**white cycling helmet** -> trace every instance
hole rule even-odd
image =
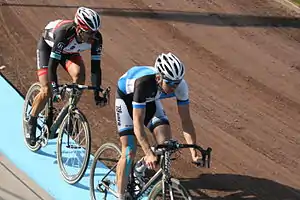
[[[99,14],[95,11],[91,9],[84,7],[79,7],[76,12],[74,20],[75,22],[82,30],[87,31],[89,30],[96,31],[100,28],[101,24],[100,18]]]
[[[170,53],[164,54],[166,53],[162,53],[162,54],[158,56],[155,62],[155,66],[154,66],[162,76],[163,79],[165,79],[173,81],[179,81],[183,79],[185,72],[185,67],[184,65],[174,54]]]

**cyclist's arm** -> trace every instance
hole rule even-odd
[[[133,119],[134,131],[135,135],[143,150],[145,154],[145,155],[149,155],[153,154],[150,147],[149,141],[145,132],[144,126],[144,122],[146,110],[146,99],[155,97],[157,90],[156,82],[155,80],[155,76],[145,76],[140,78],[135,81],[132,107],[133,105]]]
[[[57,33],[56,32],[54,43],[51,52],[48,64],[48,78],[50,83],[55,84],[55,87],[58,83],[57,76],[57,68],[61,59],[63,50],[66,45],[65,37],[66,33],[65,31],[61,31]]]
[[[185,80],[182,80],[182,81],[178,87],[175,92],[177,100],[177,102],[178,112],[181,119],[182,128],[183,130],[183,134],[185,139],[188,144],[196,144],[196,134],[194,126],[192,119],[190,115],[189,102],[189,91],[188,86]],[[193,159],[196,158],[197,154],[196,150],[192,148],[190,149]]]
[[[100,87],[102,82],[102,76],[101,63],[102,45],[103,41],[102,40],[102,36],[100,33],[96,35],[96,38],[93,43],[91,49],[91,80],[92,86]],[[97,94],[99,93],[95,91],[96,95]]]
[[[181,104],[183,105],[178,104],[178,112],[180,116],[182,125],[183,133],[185,139],[188,144],[196,144],[196,134],[194,126],[192,119],[190,115],[189,104]],[[195,149],[191,148],[190,150],[193,157],[197,157],[197,153]]]
[[[146,108],[143,108],[133,107],[133,118],[134,132],[137,139],[143,150],[145,154],[145,155],[149,155],[152,153],[149,142],[144,129],[144,121]]]

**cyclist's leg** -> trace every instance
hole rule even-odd
[[[61,64],[68,73],[72,79],[73,83],[84,84],[85,84],[85,66],[82,58],[80,54],[79,53],[76,53],[68,55],[66,54],[64,55],[64,59],[62,59]],[[79,102],[79,101],[81,97],[81,92],[77,99],[76,98],[76,103]]]
[[[29,137],[26,137],[27,142],[31,145],[34,146],[36,142],[36,137],[35,132],[36,134],[37,117],[44,107],[45,106],[48,99],[51,95],[50,84],[49,86],[48,79],[48,65],[49,57],[51,52],[51,48],[47,45],[43,38],[41,38],[38,44],[37,53],[37,58],[38,78],[41,85],[41,88],[39,94],[34,98],[32,106],[32,110],[27,125],[27,133],[29,133]]]
[[[78,53],[73,53],[75,54],[68,55],[65,61],[65,64],[63,65],[65,69],[69,74],[71,77],[73,81],[73,83],[84,84],[85,82],[85,66],[82,58],[80,54]]]
[[[135,159],[136,151],[136,139],[134,135],[133,130],[131,130],[132,135],[125,135],[121,136],[123,134],[118,134],[120,135],[121,148],[122,153],[118,163],[116,171],[117,173],[116,178],[118,190],[119,197],[123,197],[124,196],[126,187],[128,183],[128,179],[134,159]]]
[[[121,200],[124,196],[125,190],[128,182],[128,178],[129,174],[131,171],[132,164],[134,160],[136,152],[136,139],[134,135],[133,128],[133,123],[132,119],[128,110],[130,109],[130,105],[127,106],[123,99],[117,97],[115,100],[115,111],[116,121],[122,147],[122,154],[117,166],[116,173],[117,171],[116,177],[119,197]]]
[[[60,64],[62,65],[64,70],[69,74],[72,79],[73,84],[74,83],[83,84],[85,83],[85,68],[84,63],[80,54],[78,53],[73,53],[71,54],[63,54]],[[73,133],[74,127],[72,127],[78,123],[73,123],[71,119],[69,127],[71,128],[69,129],[68,130],[70,134]],[[76,96],[75,103],[76,105],[79,101],[82,93],[81,92],[77,95],[79,96]],[[77,130],[76,127],[75,130]]]
[[[161,100],[156,100],[156,111],[154,116],[151,120],[147,127],[148,127],[150,131],[154,134],[155,139],[158,144],[160,144],[165,143],[163,142],[172,138],[171,130],[168,118],[166,114],[160,101]]]
[[[41,85],[41,89],[39,93],[35,98],[33,102],[33,106],[31,115],[35,117],[39,116],[38,115],[44,107],[48,99],[51,95],[51,91],[50,86],[48,79],[48,64],[51,51],[51,49],[48,45],[44,40],[45,39],[41,38],[38,44],[37,55],[37,63],[38,73],[37,71],[39,81]]]

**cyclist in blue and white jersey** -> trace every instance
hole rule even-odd
[[[196,135],[193,123],[190,115],[189,104],[188,85],[184,79],[185,67],[183,63],[172,53],[163,53],[157,57],[154,67],[150,66],[135,66],[128,70],[118,81],[115,103],[115,113],[117,126],[122,148],[122,154],[117,167],[117,183],[119,195],[119,199],[124,199],[125,191],[132,165],[136,152],[136,139],[142,148],[145,155],[144,160],[148,168],[154,169],[158,158],[153,154],[144,129],[144,125],[153,133],[157,143],[162,143],[171,138],[171,131],[168,119],[163,109],[160,99],[174,97],[177,99],[178,111],[181,119],[184,137],[188,144],[196,144]],[[200,158],[194,149],[191,149],[192,160],[197,163]]]

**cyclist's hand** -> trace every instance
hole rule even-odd
[[[147,167],[150,169],[152,169],[152,170],[156,168],[157,163],[158,159],[157,156],[156,156],[152,153],[150,154],[145,156],[144,159],[145,162]]]
[[[95,95],[94,98],[96,105],[101,107],[106,105],[108,102],[107,98],[99,96],[100,95]]]
[[[192,156],[192,163],[198,166],[203,166],[203,164],[202,157],[195,155],[196,156]]]

